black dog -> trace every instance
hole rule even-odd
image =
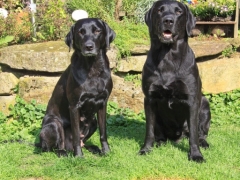
[[[104,22],[95,18],[80,19],[71,28],[70,32],[67,34],[65,42],[69,46],[69,50],[73,47],[75,50],[71,58],[71,63],[64,73],[62,75],[56,85],[48,104],[46,113],[42,123],[42,129],[40,133],[40,145],[43,151],[49,151],[56,150],[61,153],[66,151],[74,151],[74,156],[83,156],[82,149],[86,140],[97,130],[97,124],[99,125],[101,146],[102,146],[102,153],[107,153],[110,149],[107,141],[106,128],[106,109],[108,98],[112,90],[112,82],[108,58],[106,54],[107,49],[115,37],[115,32]],[[86,148],[94,152],[100,152],[99,148],[95,146]],[[95,115],[97,112],[97,120]]]
[[[155,2],[150,10],[145,14],[145,21],[149,28],[149,32],[151,40],[151,47],[144,65],[142,75],[142,87],[145,97],[144,102],[144,106],[146,118],[146,134],[144,144],[139,153],[144,154],[149,151],[153,146],[155,140],[158,146],[170,139],[176,141],[186,135],[189,135],[189,140],[190,148],[188,156],[190,160],[200,162],[204,160],[200,150],[199,145],[205,148],[209,147],[206,139],[210,124],[210,113],[209,104],[206,98],[202,96],[201,90],[202,86],[197,66],[195,60],[194,54],[188,44],[188,38],[191,34],[191,30],[195,25],[195,19],[187,6],[177,1],[164,0]]]

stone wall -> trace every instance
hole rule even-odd
[[[36,99],[38,103],[47,103],[52,93],[52,91],[61,74],[69,64],[72,53],[64,43],[63,41],[55,41],[53,42],[49,42],[33,44],[19,45],[5,47],[0,49],[0,81],[1,85],[0,90],[0,110],[6,114],[8,114],[8,106],[15,103],[16,90],[18,90],[18,95],[27,101],[32,99]],[[194,52],[197,59],[200,73],[203,83],[203,91],[211,93],[217,93],[229,91],[240,87],[240,57],[236,56],[233,58],[218,58],[222,51],[232,45],[228,42],[224,41],[203,41],[203,42],[191,40],[190,45]],[[141,111],[143,108],[143,96],[141,87],[137,87],[131,82],[125,82],[122,77],[112,73],[114,87],[111,95],[110,100],[118,103],[120,107],[128,107],[137,112]],[[141,73],[143,65],[146,59],[146,55],[149,48],[148,46],[136,45],[131,52],[132,56],[118,60],[117,55],[118,51],[113,45],[108,52],[108,56],[110,60],[111,69],[117,69],[118,73],[116,74],[137,73]]]

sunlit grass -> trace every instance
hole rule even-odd
[[[144,138],[145,125],[143,121],[137,121],[134,123],[130,123],[127,127],[108,126],[109,143],[111,148],[111,152],[105,156],[94,155],[84,149],[84,158],[74,158],[71,154],[67,157],[58,158],[54,153],[42,153],[34,147],[27,144],[12,143],[0,144],[0,179],[26,179],[30,178],[49,179],[111,179],[117,179],[121,180],[130,179],[143,179],[147,178],[154,179],[204,179],[202,180],[211,179],[223,180],[232,179],[240,179],[240,143],[239,139],[240,135],[240,127],[230,126],[211,127],[208,139],[211,147],[207,150],[201,150],[206,160],[206,163],[198,164],[187,160],[188,142],[187,138],[178,144],[170,142],[159,148],[153,148],[152,152],[143,157],[137,154],[143,142]],[[96,132],[90,140],[92,143],[99,145],[99,136]]]

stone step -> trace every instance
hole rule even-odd
[[[68,48],[63,41],[56,41],[52,42],[48,42],[35,44],[30,44],[10,46],[0,49],[0,66],[4,72],[0,72],[0,82],[2,85],[0,88],[0,110],[8,114],[8,104],[16,102],[14,101],[15,95],[13,89],[19,85],[19,95],[26,100],[29,101],[36,99],[38,103],[42,103],[47,104],[53,89],[61,74],[69,64],[73,49],[70,53]],[[225,92],[240,88],[240,55],[238,52],[233,58],[216,58],[218,59],[210,58],[222,53],[221,52],[233,44],[237,47],[239,47],[239,41],[234,39],[231,43],[227,41],[196,41],[190,38],[190,44],[197,58],[197,60],[203,57],[208,57],[208,61],[198,62],[199,71],[202,79],[203,89],[204,92],[215,93]],[[110,100],[118,103],[120,107],[128,107],[132,109],[136,112],[143,110],[143,94],[140,86],[136,87],[132,82],[125,82],[123,78],[112,74],[114,85]],[[146,54],[149,49],[149,46],[137,45],[132,50],[132,56],[118,60],[117,58],[118,51],[114,45],[108,53],[110,61],[111,68],[121,73],[128,73],[133,71],[139,73],[141,73],[143,65],[146,59]]]

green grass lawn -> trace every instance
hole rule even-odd
[[[0,144],[0,180],[11,179],[32,180],[36,179],[40,180],[47,179],[55,180],[70,179],[81,179],[92,180],[107,179],[111,180],[144,179],[150,180],[171,179],[178,179],[227,180],[236,180],[240,179],[240,125],[223,125],[221,126],[213,125],[210,130],[208,140],[210,147],[208,150],[201,149],[206,162],[201,164],[189,161],[187,157],[188,145],[188,141],[186,138],[178,144],[168,142],[166,145],[159,148],[154,148],[150,154],[143,156],[137,154],[144,140],[145,128],[145,121],[128,120],[130,121],[123,126],[111,125],[108,126],[108,136],[111,152],[105,156],[94,155],[84,149],[84,158],[74,158],[71,154],[67,157],[58,158],[54,153],[42,153],[34,147],[27,144],[13,143],[5,143]],[[89,141],[99,146],[99,134],[95,133]]]

